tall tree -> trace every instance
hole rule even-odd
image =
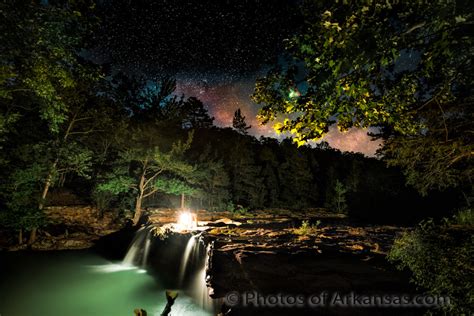
[[[474,151],[472,140],[473,122],[473,70],[472,66],[473,54],[472,46],[473,2],[459,0],[426,3],[414,2],[356,2],[310,1],[303,7],[306,25],[303,32],[288,41],[288,51],[291,58],[286,65],[276,67],[257,82],[253,99],[263,106],[259,116],[265,124],[280,117],[280,122],[274,125],[276,129],[293,133],[296,141],[301,144],[306,141],[319,139],[328,132],[329,126],[336,123],[342,131],[352,127],[384,127],[381,135],[388,140],[383,152],[391,165],[404,167],[408,182],[424,193],[431,189],[440,189],[460,185],[472,188],[472,158]]]
[[[79,117],[79,110],[90,92],[87,88],[98,78],[98,72],[82,60],[77,53],[84,43],[84,39],[91,26],[90,20],[77,10],[90,10],[86,2],[79,1],[67,6],[44,4],[29,2],[14,1],[1,3],[1,13],[4,23],[1,24],[2,41],[4,48],[0,53],[2,62],[1,89],[0,101],[3,105],[0,117],[2,128],[9,127],[17,136],[16,142],[27,145],[51,159],[40,159],[45,164],[38,168],[38,161],[28,160],[28,156],[14,150],[10,151],[11,157],[19,160],[8,177],[12,183],[16,183],[15,177],[22,174],[27,170],[41,170],[39,177],[34,177],[40,190],[30,193],[39,197],[32,196],[30,201],[37,201],[36,210],[41,211],[45,204],[45,200],[52,184],[59,176],[72,171],[84,176],[89,164],[90,152],[78,143],[71,140],[70,135],[87,132],[77,130],[78,122],[84,119]],[[24,131],[25,126],[35,129],[36,135],[31,139],[19,137],[18,130]],[[30,242],[34,242],[37,230],[33,227],[31,231]]]
[[[346,196],[347,190],[342,182],[336,179],[334,187],[330,188],[331,190],[326,203],[326,207],[330,208],[331,211],[334,211],[338,213],[342,213],[346,212],[347,206],[346,200]]]
[[[241,112],[240,108],[235,111],[233,119],[233,125],[232,125],[235,130],[244,135],[248,135],[248,131],[251,127],[251,124],[250,126],[248,125],[247,124],[245,120],[246,117],[241,114]]]
[[[244,138],[233,144],[233,149],[229,155],[228,160],[231,170],[230,174],[233,200],[236,203],[254,208],[263,206],[264,200],[264,187],[262,184],[262,180],[259,176],[261,167],[257,163],[252,142],[250,142],[248,138]]]
[[[131,191],[135,194],[135,207],[133,221],[134,225],[138,224],[142,214],[143,204],[146,199],[156,193],[161,192],[171,194],[182,194],[186,193],[191,194],[193,190],[190,183],[196,168],[184,160],[184,153],[189,149],[194,134],[190,133],[186,142],[178,141],[174,143],[169,151],[165,151],[147,141],[156,137],[156,130],[151,129],[151,135],[147,134],[145,130],[137,130],[138,134],[134,134],[132,142],[129,147],[124,149],[121,153],[115,169],[107,178],[103,183],[98,186],[98,190],[118,194]]]
[[[265,189],[264,204],[269,207],[278,207],[279,192],[281,188],[281,183],[279,182],[278,173],[279,160],[277,155],[280,149],[278,141],[275,139],[263,138],[263,137],[259,140],[263,147],[260,151],[258,157],[259,162],[262,166],[261,173],[261,178]]]
[[[204,200],[206,207],[211,210],[219,210],[224,208],[230,199],[230,193],[229,191],[230,181],[228,172],[225,168],[224,162],[218,156],[216,152],[212,152],[211,146],[208,144],[198,158],[198,165],[200,170],[202,170],[200,179],[199,180],[202,188],[201,193],[201,199]]]
[[[313,179],[310,166],[307,158],[303,151],[297,149],[290,139],[284,139],[280,146],[283,158],[278,168],[278,173],[280,181],[280,187],[279,200],[285,207],[296,208],[307,207],[313,195],[316,195],[317,186]]]
[[[201,128],[211,128],[213,125],[214,117],[211,117],[208,112],[203,103],[198,99],[194,97],[189,97],[183,104],[182,110],[183,122],[183,128],[192,128],[196,129]]]

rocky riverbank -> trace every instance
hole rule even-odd
[[[392,293],[396,294],[413,292],[413,288],[409,284],[406,276],[393,269],[386,261],[385,257],[397,235],[409,228],[384,225],[365,225],[352,222],[343,215],[330,213],[323,210],[308,210],[303,212],[254,212],[245,214],[215,213],[197,212],[198,224],[206,227],[203,235],[212,246],[210,250],[206,274],[207,285],[213,298],[223,298],[228,293],[235,291],[241,293],[251,291],[270,294],[282,293],[307,294],[326,292],[348,293],[353,291],[361,294]],[[159,229],[176,221],[179,212],[171,210],[155,210],[150,214],[149,221]]]
[[[84,249],[94,246],[95,242],[102,237],[118,231],[124,227],[125,221],[119,217],[115,211],[100,212],[97,208],[86,205],[78,206],[51,206],[44,209],[45,214],[48,219],[48,225],[38,230],[37,238],[36,242],[28,246],[25,239],[22,244],[18,244],[18,239],[10,234],[1,239],[0,249],[13,251],[18,250],[24,250],[28,248],[32,250],[61,250]]]

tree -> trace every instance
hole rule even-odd
[[[352,127],[382,127],[382,132],[378,135],[388,139],[383,151],[390,164],[403,167],[407,176],[407,181],[426,194],[428,190],[463,185],[471,188],[473,148],[472,137],[473,123],[473,109],[472,86],[473,82],[472,51],[473,38],[469,34],[473,21],[473,3],[460,1],[423,3],[415,2],[382,3],[310,1],[303,8],[305,19],[304,31],[287,42],[290,57],[287,64],[277,66],[257,82],[253,96],[254,101],[264,105],[259,116],[264,124],[279,119],[275,125],[276,131],[292,133],[299,144],[319,139],[328,132],[330,126],[336,123],[342,131]]]
[[[123,150],[120,154],[120,158],[114,171],[98,186],[98,190],[119,194],[131,191],[135,194],[135,211],[133,221],[134,225],[138,224],[142,214],[142,209],[145,199],[158,192],[173,194],[182,194],[186,193],[190,194],[194,191],[189,184],[192,180],[193,174],[197,169],[193,166],[185,161],[183,155],[190,147],[194,135],[191,131],[186,142],[178,141],[174,143],[169,151],[165,151],[156,146],[152,146],[146,142],[141,142],[133,140],[131,146]],[[144,130],[141,130],[134,136],[139,139],[148,138],[152,135],[147,135]],[[156,132],[152,134],[156,137]]]
[[[3,148],[4,143],[7,139],[7,135],[12,129],[16,122],[19,118],[20,114],[16,110],[12,110],[6,107],[2,106],[2,110],[0,112],[0,152],[2,152],[0,159],[0,166],[6,164],[8,161],[7,155],[4,154],[5,152]],[[12,66],[0,65],[0,104],[4,105],[8,103],[12,98],[12,92],[7,83],[11,78],[15,76],[13,72]]]
[[[176,80],[168,77],[152,77],[134,76],[121,73],[113,74],[113,79],[111,84],[116,86],[110,88],[108,92],[110,98],[114,99],[123,106],[127,113],[132,117],[134,121],[141,122],[155,123],[158,121],[173,128],[186,129],[211,128],[213,125],[214,118],[210,116],[204,105],[199,99],[192,97],[185,99],[184,95],[180,97],[172,94],[176,89]]]
[[[194,97],[189,97],[183,104],[182,114],[183,118],[183,128],[192,128],[196,129],[201,128],[211,128],[213,125],[214,117],[210,117],[208,112],[203,103],[198,99]]]
[[[185,181],[178,178],[161,178],[157,178],[155,185],[162,193],[181,196],[181,209],[185,209],[185,196],[192,196],[196,194],[197,190],[195,187],[191,186],[189,182]]]
[[[201,172],[198,180],[201,188],[200,193],[201,200],[204,200],[206,207],[210,210],[222,210],[227,204],[230,199],[230,194],[229,190],[230,182],[229,175],[222,160],[218,156],[217,152],[211,152],[211,146],[208,144],[198,158],[198,168]]]
[[[278,175],[280,183],[279,201],[284,207],[295,208],[299,208],[309,206],[309,202],[314,194],[317,188],[317,186],[310,171],[311,170],[307,158],[302,149],[299,150],[291,141],[290,139],[284,139],[280,145],[280,150],[282,154],[281,162],[278,167]]]
[[[445,314],[467,315],[472,313],[472,301],[474,293],[474,286],[472,276],[472,259],[474,254],[472,239],[472,226],[463,227],[456,219],[437,224],[432,219],[424,221],[412,230],[403,233],[400,237],[396,239],[392,248],[387,258],[401,270],[408,268],[413,272],[412,281],[424,288],[429,295],[449,297],[449,304],[440,307]]]
[[[264,201],[264,187],[262,184],[262,180],[259,176],[261,167],[257,165],[253,148],[252,147],[252,143],[245,138],[233,144],[234,147],[230,153],[227,161],[230,166],[230,176],[232,192],[233,202],[244,206],[253,208],[262,206]]]
[[[0,54],[2,65],[0,99],[2,106],[0,121],[1,137],[6,130],[17,137],[14,141],[20,144],[24,144],[23,148],[33,147],[51,160],[42,159],[42,176],[36,179],[36,188],[41,187],[33,192],[29,188],[27,196],[37,203],[36,211],[41,212],[50,188],[58,176],[63,176],[67,173],[75,172],[80,175],[85,175],[90,165],[91,153],[78,141],[71,142],[70,135],[79,133],[75,128],[77,122],[83,120],[78,115],[89,89],[82,90],[98,78],[98,72],[79,57],[77,53],[84,43],[84,38],[91,27],[91,20],[83,16],[79,9],[85,12],[90,10],[86,2],[75,2],[68,6],[41,4],[30,2],[13,1],[1,4],[1,14],[4,22],[1,27],[3,49]],[[8,159],[13,159],[8,178],[15,183],[16,177],[32,169],[37,170],[38,161],[30,160],[22,152],[22,145],[10,151]],[[17,132],[32,128],[28,133],[35,134],[30,140]],[[36,240],[36,228],[29,224],[31,229],[30,244]],[[27,186],[18,186],[19,190]]]
[[[79,77],[89,77],[94,75],[80,64],[77,52],[83,42],[83,37],[91,26],[90,22],[72,5],[67,7],[37,4],[33,2],[27,3],[19,1],[2,3],[1,15],[3,21],[1,31],[4,48],[1,53],[2,65],[2,97],[8,97],[6,106],[12,111],[18,110],[18,103],[13,102],[19,96],[27,97],[32,101],[30,105],[35,106],[40,118],[46,122],[52,132],[56,132],[61,124],[66,120],[69,99],[64,97],[63,93],[75,87]]]
[[[33,231],[40,227],[44,226],[47,222],[47,220],[42,212],[38,212],[38,185],[44,173],[44,165],[40,163],[35,163],[23,168],[19,168],[13,171],[7,182],[6,187],[2,188],[2,192],[5,198],[6,204],[6,210],[0,213],[0,218],[3,225],[10,229],[18,231],[18,244],[23,244],[23,239],[24,231]]]
[[[277,140],[262,137],[260,140],[262,147],[259,153],[258,159],[260,164],[262,165],[261,174],[260,176],[262,180],[265,190],[264,205],[270,207],[274,207],[278,205],[279,193],[281,186],[279,182],[278,173],[278,169],[279,163],[278,159],[277,154],[280,148]]]
[[[242,115],[241,112],[240,108],[235,111],[233,119],[233,128],[243,135],[247,135],[248,134],[248,130],[252,127],[250,126],[252,125],[248,126],[245,120],[245,116]]]
[[[330,209],[335,211],[338,213],[345,213],[347,208],[346,197],[347,190],[343,184],[343,183],[338,180],[336,180],[335,184],[331,191],[332,191],[328,198],[327,205]]]

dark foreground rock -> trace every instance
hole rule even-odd
[[[353,255],[326,250],[320,252],[308,250],[294,249],[246,247],[244,246],[238,249],[230,249],[226,247],[214,249],[210,258],[209,269],[209,284],[212,289],[211,297],[218,298],[223,297],[231,291],[243,292],[248,291],[257,291],[261,293],[287,293],[310,294],[327,291],[332,292],[336,291],[345,292],[355,291],[361,293],[396,293],[405,292],[410,289],[398,273],[383,267],[380,262],[376,263],[367,257]]]
[[[326,303],[316,308],[309,308],[306,303],[301,307],[290,309],[284,306],[269,308],[250,306],[236,306],[228,309],[228,315],[398,315],[417,315],[422,313],[419,309],[330,307],[330,297],[347,294],[375,296],[394,295],[415,295],[415,289],[409,284],[408,276],[397,271],[386,262],[384,252],[390,247],[390,243],[396,235],[394,227],[384,228],[378,227],[378,240],[372,228],[358,228],[343,226],[322,228],[313,236],[296,236],[291,233],[291,229],[278,232],[262,228],[258,231],[250,229],[245,233],[243,225],[237,229],[232,229],[216,236],[209,258],[207,273],[207,280],[211,297],[224,300],[231,292],[241,295],[260,295],[263,299],[269,295],[302,296],[306,299],[312,296],[328,295]],[[241,230],[239,236],[231,230]],[[218,230],[214,229],[209,232],[216,234]],[[230,308],[224,304],[224,310]]]

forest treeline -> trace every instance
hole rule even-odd
[[[112,209],[133,211],[150,207],[179,207],[180,196],[184,194],[187,207],[220,210],[276,208],[297,209],[316,207],[324,207],[370,220],[391,219],[407,220],[414,215],[411,210],[427,203],[412,189],[406,187],[404,177],[397,168],[388,168],[381,160],[366,157],[359,153],[342,153],[323,142],[315,146],[298,146],[289,138],[282,141],[265,137],[258,139],[248,134],[245,118],[236,110],[233,129],[215,127],[203,103],[195,98],[174,95],[175,81],[168,78],[153,80],[116,73],[88,83],[87,87],[72,97],[82,100],[69,107],[56,131],[51,130],[32,105],[28,103],[17,110],[18,118],[8,132],[4,134],[2,180],[2,212],[8,225],[28,227],[37,221],[42,223],[41,208],[45,205],[58,202],[50,199],[51,193],[72,192],[85,203],[94,204],[103,210]]]
[[[1,165],[1,224],[11,229],[31,231],[34,240],[36,229],[46,223],[42,210],[51,200],[51,191],[71,191],[88,203],[94,203],[101,209],[131,210],[135,212],[135,223],[146,206],[173,206],[172,196],[184,196],[188,206],[213,210],[235,209],[324,207],[368,220],[400,220],[423,216],[423,209],[435,215],[437,209],[448,210],[455,207],[452,202],[438,203],[444,197],[438,193],[423,198],[405,184],[405,179],[399,169],[386,167],[384,162],[355,153],[342,153],[329,147],[325,141],[315,146],[296,146],[289,138],[280,142],[271,138],[256,138],[248,134],[248,127],[239,109],[235,113],[233,128],[217,128],[200,99],[174,94],[176,81],[166,76],[144,76],[133,72],[119,71],[112,65],[92,63],[86,50],[93,44],[93,31],[97,24],[93,2],[78,1],[62,5],[34,3],[2,3],[2,42],[5,46],[1,53],[0,127]]]

